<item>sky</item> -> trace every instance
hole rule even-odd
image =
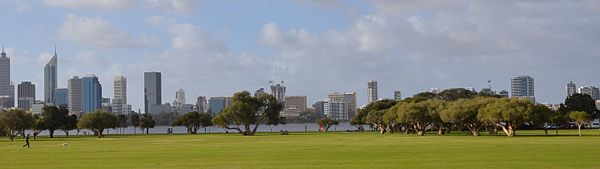
[[[17,84],[23,81],[32,81],[36,86],[36,99],[43,100],[43,66],[52,56],[56,45],[59,59],[58,86],[66,89],[68,77],[94,74],[99,77],[103,90],[103,97],[113,97],[113,76],[123,75],[128,78],[128,101],[135,110],[143,107],[143,71],[162,71],[163,102],[172,102],[178,89],[186,90],[187,103],[194,103],[197,96],[229,96],[238,91],[247,90],[252,92],[262,87],[267,89],[270,81],[284,81],[288,95],[308,95],[309,104],[327,98],[327,93],[357,91],[359,105],[366,104],[367,80],[378,80],[379,98],[393,98],[393,91],[400,90],[405,97],[434,88],[472,87],[478,90],[488,86],[489,79],[494,90],[510,90],[510,78],[519,75],[531,75],[535,80],[535,94],[537,102],[560,103],[565,99],[565,86],[571,79],[579,86],[600,86],[600,1],[594,0],[503,1],[431,0],[416,1],[410,0],[255,0],[251,1],[137,0],[0,0],[0,44],[4,45],[11,60],[12,81]]]

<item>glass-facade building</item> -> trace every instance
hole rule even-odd
[[[209,112],[214,115],[216,115],[220,113],[224,110],[225,107],[227,102],[227,98],[225,97],[211,97],[209,100]]]
[[[145,72],[144,75],[144,109],[146,113],[161,113],[153,110],[151,109],[156,105],[161,105],[162,103],[162,98],[161,73],[159,72]]]
[[[66,88],[56,88],[53,93],[54,105],[57,106],[68,107],[68,89]]]
[[[102,108],[102,88],[100,83],[99,82],[97,77],[93,75],[88,76],[84,77],[81,79],[82,89],[82,111],[85,112],[93,112],[97,110]]]

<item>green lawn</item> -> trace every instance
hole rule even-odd
[[[600,130],[584,130],[585,137],[574,136],[576,130],[562,130],[559,134],[567,134],[572,136],[533,136],[542,134],[542,131],[518,131],[519,136],[511,138],[503,136],[486,136],[474,137],[459,133],[443,136],[431,134],[422,137],[397,133],[381,135],[375,132],[351,133],[339,132],[323,134],[319,133],[290,133],[290,135],[279,135],[275,133],[260,133],[256,136],[241,136],[233,134],[166,135],[109,135],[105,138],[99,139],[88,136],[77,136],[70,138],[40,138],[36,141],[31,140],[32,148],[21,148],[23,140],[8,141],[5,137],[0,138],[0,149],[3,153],[0,157],[0,168],[221,168],[225,169],[234,168],[392,168],[531,168],[600,168]],[[65,141],[69,146],[62,146]]]

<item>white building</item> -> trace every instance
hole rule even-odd
[[[567,97],[571,96],[577,92],[576,90],[576,86],[573,81],[570,81],[566,86],[566,91]]]
[[[121,75],[119,75],[114,77],[114,88],[113,92],[114,97],[112,103],[112,112],[115,114],[127,114],[131,112],[131,106],[127,104],[127,78]]]
[[[598,88],[594,86],[583,86],[579,88],[579,93],[582,94],[586,94],[590,96],[594,100],[600,100],[600,92]]]

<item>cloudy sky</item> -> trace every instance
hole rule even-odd
[[[529,75],[535,78],[536,97],[539,102],[560,103],[565,97],[564,85],[571,79],[578,85],[600,85],[600,0],[556,1],[457,1],[437,0],[428,1],[396,0],[362,1],[358,0],[265,0],[243,1],[145,0],[0,0],[0,44],[4,44],[12,63],[12,80],[16,83],[32,81],[36,84],[38,100],[43,98],[43,66],[54,53],[54,44],[58,45],[59,65],[59,87],[65,87],[70,76],[92,74],[99,75],[105,97],[112,97],[112,78],[120,73],[129,79],[129,101],[136,110],[143,106],[143,71],[163,71],[163,102],[173,102],[175,91],[180,88],[185,89],[188,102],[194,102],[196,96],[226,96],[241,90],[253,91],[261,87],[267,88],[270,80],[285,81],[288,95],[308,95],[309,103],[324,99],[329,92],[357,91],[360,105],[366,103],[367,80],[379,80],[379,97],[391,98],[394,90],[401,90],[404,97],[433,88],[472,87],[478,90],[486,86],[490,79],[494,90],[510,89],[510,78],[519,75]]]

